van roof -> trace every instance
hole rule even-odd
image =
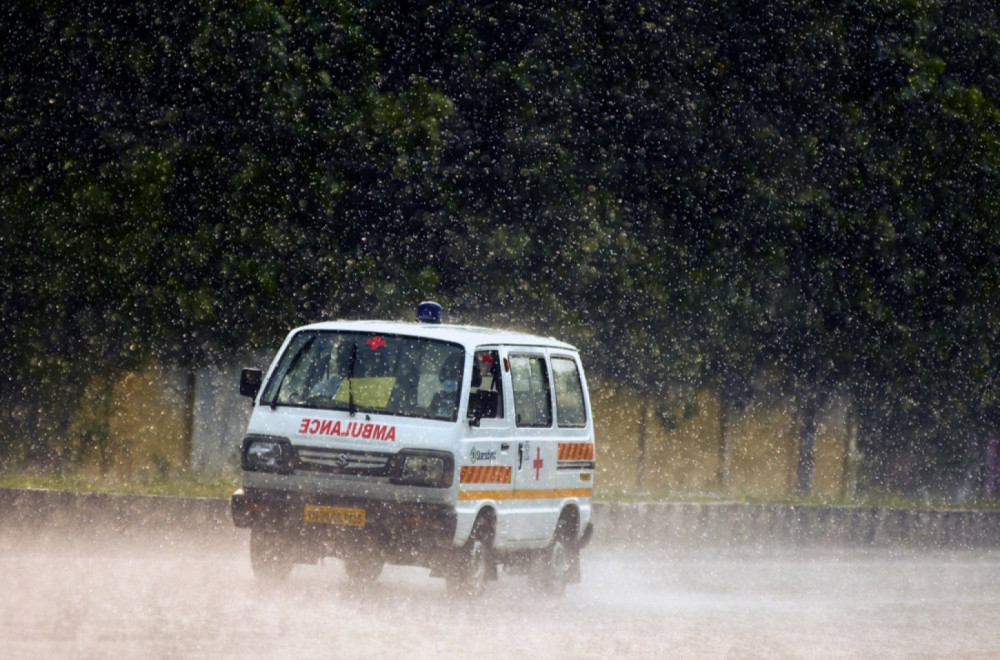
[[[469,349],[482,345],[498,344],[524,346],[540,346],[578,352],[574,346],[551,337],[544,337],[522,332],[467,325],[387,321],[383,320],[322,321],[302,327],[298,330],[332,330],[357,331],[396,335],[403,335],[437,339],[461,344]]]

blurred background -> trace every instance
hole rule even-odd
[[[6,474],[81,475],[127,483],[188,475],[231,476],[249,402],[234,395],[240,366],[265,366],[289,328],[333,317],[411,319],[417,302],[432,297],[446,306],[446,321],[501,326],[558,336],[582,349],[598,425],[598,490],[605,496],[816,498],[849,501],[874,494],[981,503],[1000,492],[997,293],[1000,282],[1000,57],[998,9],[969,1],[754,1],[631,3],[578,1],[531,8],[514,2],[185,1],[121,4],[14,0],[0,10],[0,471]]]

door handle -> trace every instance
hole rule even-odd
[[[524,450],[524,443],[521,441],[518,445],[518,469],[520,470],[522,466],[523,462]]]

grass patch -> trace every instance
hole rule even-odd
[[[239,476],[207,477],[188,475],[159,476],[147,479],[125,479],[114,477],[95,477],[87,475],[50,475],[23,473],[2,473],[0,477],[0,488],[11,489],[37,489],[89,493],[106,493],[187,497],[228,498],[239,485]]]

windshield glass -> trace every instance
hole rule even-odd
[[[293,337],[265,389],[262,399],[264,404],[379,413],[455,421],[457,417],[458,397],[465,357],[461,345],[427,339],[371,333],[324,331],[301,331]]]

